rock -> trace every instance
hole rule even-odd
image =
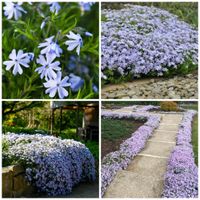
[[[130,97],[129,96],[126,96],[122,97],[122,99],[130,99]]]
[[[8,169],[10,168],[4,167],[3,166],[2,173],[2,196],[5,197],[12,197],[12,195],[13,181],[12,176],[13,178],[13,173]]]
[[[151,99],[155,98],[162,99],[162,98],[166,99],[168,98],[173,99],[181,99],[198,98],[198,86],[197,88],[198,82],[197,83],[198,78],[198,74],[189,74],[185,76],[176,76],[172,78],[148,79],[150,80],[148,81],[145,79],[144,83],[141,79],[137,82],[137,80],[133,82],[122,85],[115,86],[111,86],[111,90],[106,90],[106,94],[108,98],[128,98],[128,96],[132,98],[139,99],[143,98],[146,99]],[[104,93],[102,89],[102,97],[106,96],[105,95],[105,91]],[[118,88],[118,90],[115,89]]]
[[[169,91],[168,95],[170,99],[180,99],[180,96],[175,93],[174,91]]]

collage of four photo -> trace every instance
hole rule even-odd
[[[56,2],[50,1],[12,2],[4,0],[1,4],[2,46],[1,56],[2,60],[1,74],[2,84],[1,90],[2,132],[2,198],[8,198],[192,198],[198,198],[198,13],[198,1],[179,2],[111,1],[70,1]]]

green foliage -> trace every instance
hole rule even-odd
[[[9,133],[7,132],[16,133],[20,133],[18,134],[22,133],[31,134],[37,134],[35,133],[40,134],[48,134],[48,131],[40,129],[41,130],[39,130],[35,128],[28,128],[13,126],[3,126],[3,133]]]
[[[70,128],[72,129],[68,129],[64,131],[63,131],[59,134],[59,138],[60,137],[63,139],[71,139],[78,140],[78,138],[76,134],[76,129],[74,128]]]
[[[88,141],[86,142],[85,143],[85,144],[88,148],[94,157],[97,162],[99,159],[99,146],[98,142],[92,141]]]
[[[195,162],[198,166],[198,116],[196,115],[193,120],[192,127],[192,142],[194,154],[195,160]]]
[[[46,3],[36,3],[36,2],[31,5],[24,3],[23,7],[27,12],[18,21],[11,20],[7,20],[5,16],[3,16],[3,22],[2,42],[3,52],[2,61],[9,60],[7,59],[13,48],[17,50],[21,49],[26,52],[33,52],[35,55],[34,62],[31,62],[29,68],[23,68],[23,74],[14,76],[10,70],[6,72],[4,64],[2,70],[2,81],[3,79],[2,90],[3,98],[26,99],[33,98],[38,99],[51,98],[45,93],[45,89],[43,85],[44,81],[40,79],[39,74],[35,72],[35,69],[40,66],[35,62],[39,55],[40,51],[38,47],[39,43],[44,42],[44,39],[54,35],[56,39],[58,39],[60,46],[64,52],[59,59],[64,77],[72,73],[74,73],[84,79],[84,85],[78,92],[72,92],[72,90],[68,88],[69,94],[68,98],[72,99],[77,98],[98,98],[98,94],[93,91],[92,87],[92,83],[98,86],[98,74],[99,68],[98,63],[99,57],[98,50],[99,48],[98,3],[92,4],[91,10],[86,12],[82,13],[78,3],[73,2],[69,3],[60,3],[61,9],[57,15],[54,13],[50,12],[49,7]],[[77,56],[75,51],[67,51],[67,47],[64,43],[67,39],[66,35],[70,31],[81,34],[83,38],[83,46],[80,52],[80,57]],[[70,71],[69,66],[70,58],[72,55],[81,60],[83,64],[76,65],[76,71]],[[84,74],[79,71],[83,65],[89,68],[89,72]],[[44,28],[41,31],[40,26],[44,19],[41,15],[45,16],[47,22]],[[93,37],[87,37],[83,34],[87,31],[93,33]],[[58,99],[58,96],[54,97]]]
[[[103,139],[112,140],[110,141],[115,140],[125,138],[129,136],[138,128],[144,123],[142,122],[141,122],[125,119],[106,119],[102,118],[101,125],[102,123],[102,137]]]
[[[195,64],[191,61],[193,60],[189,58],[182,64],[178,65],[178,67],[176,68],[167,69],[169,70],[163,74],[163,77],[173,77],[173,76],[178,74],[179,75],[185,75],[189,73],[196,72],[194,71],[198,69],[198,65]],[[134,78],[133,74],[129,73],[130,72],[124,73],[126,74],[122,76],[121,74],[116,71],[111,70],[107,69],[104,71],[104,75],[105,75],[109,78],[105,80],[103,78],[102,81],[102,86],[103,86],[110,83],[115,84],[117,84],[125,82],[132,81]],[[157,76],[155,72],[150,72],[149,74],[145,75],[141,75],[140,79],[141,78],[157,77],[155,76]]]

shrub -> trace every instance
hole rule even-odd
[[[10,133],[10,134],[3,135],[3,140],[4,139],[8,142],[9,146],[8,150],[3,151],[3,158],[7,158],[16,162],[23,165],[26,169],[26,174],[27,180],[35,186],[36,186],[39,192],[45,192],[48,196],[64,195],[71,192],[73,186],[82,181],[87,181],[85,180],[94,181],[95,179],[95,164],[93,156],[85,145],[79,142],[72,140],[62,140],[58,138],[51,136],[46,136],[38,134],[33,135],[19,134]]]
[[[177,103],[172,101],[164,101],[166,102],[161,102],[160,105],[161,110],[166,111],[178,111],[179,109]]]

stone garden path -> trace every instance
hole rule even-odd
[[[176,143],[175,142],[176,136],[178,131],[178,127],[182,119],[182,114],[162,114],[162,119],[158,128],[154,132],[147,142],[145,148],[135,157],[126,170],[119,171],[105,193],[104,197],[109,198],[153,198],[160,197],[163,190],[164,175],[166,171],[167,163],[169,157],[172,150]],[[117,111],[124,112],[131,112],[129,108],[125,110],[121,109]]]
[[[142,99],[140,98],[149,99],[181,99],[190,98],[194,99],[198,98],[198,73],[193,73],[195,74],[190,74],[183,76],[176,76],[172,78],[157,78],[143,79],[135,80],[131,82],[124,83],[112,85],[108,85],[102,88],[101,92],[102,94],[102,98],[105,99]]]

